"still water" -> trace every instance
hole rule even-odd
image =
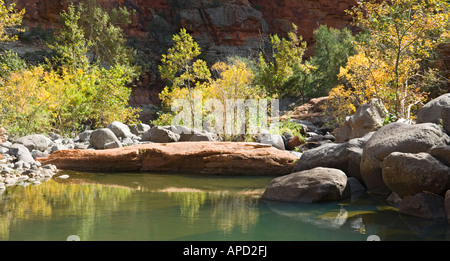
[[[0,196],[0,240],[21,241],[64,241],[70,236],[76,236],[83,241],[210,241],[241,240],[258,241],[339,241],[365,241],[371,235],[376,235],[382,240],[447,240],[447,222],[421,220],[399,214],[396,209],[379,198],[365,194],[339,202],[316,204],[292,204],[260,200],[260,195],[273,177],[208,177],[192,175],[130,174],[96,174],[73,172],[64,172],[71,177],[67,179],[53,178],[39,185],[20,186],[8,187]]]

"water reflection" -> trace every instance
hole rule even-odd
[[[253,193],[243,192],[221,191],[210,191],[187,188],[177,188],[171,187],[164,189],[158,191],[160,192],[164,192],[176,200],[180,208],[181,217],[187,218],[190,223],[196,222],[200,215],[200,210],[203,205],[208,204],[212,206],[211,217],[210,215],[211,220],[217,227],[217,229],[226,233],[230,233],[235,227],[239,227],[244,234],[257,223],[259,214],[257,204],[257,197]]]
[[[96,184],[60,184],[53,180],[50,180],[37,186],[32,185],[28,186],[16,186],[8,188],[4,193],[0,194],[0,240],[9,240],[9,232],[11,227],[25,221],[29,221],[63,218],[69,216],[83,216],[84,218],[77,233],[81,235],[87,235],[94,225],[96,216],[113,212],[118,208],[119,204],[129,198],[133,191],[130,187],[107,186]]]
[[[10,187],[0,196],[0,240],[64,240],[69,235],[77,235],[83,240],[262,240],[356,240],[364,240],[368,235],[375,234],[380,236],[381,240],[446,239],[447,224],[434,221],[427,221],[399,215],[396,208],[366,195],[356,200],[315,204],[298,204],[264,201],[260,197],[271,178],[235,178],[140,174],[118,174],[108,175],[81,173],[68,173],[72,177],[67,180],[50,180],[38,186]]]

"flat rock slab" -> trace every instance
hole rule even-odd
[[[175,143],[152,143],[105,150],[64,150],[56,151],[46,158],[37,158],[43,164],[53,164],[59,169],[92,172],[166,172],[223,175],[283,175],[291,173],[296,165],[297,157],[286,151],[282,151],[268,145],[246,142],[177,142]]]

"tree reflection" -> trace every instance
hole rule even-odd
[[[174,198],[180,208],[180,215],[188,219],[189,222],[194,223],[200,215],[199,216],[200,210],[204,205],[209,204],[212,206],[212,210],[206,208],[205,211],[211,211],[211,222],[216,225],[218,230],[227,233],[231,233],[232,229],[238,227],[245,233],[252,227],[256,225],[259,216],[259,212],[256,204],[258,200],[250,195],[242,193],[227,191],[214,191],[183,189],[176,189],[172,188],[168,190],[162,190],[159,192],[167,192],[169,196]]]
[[[10,227],[16,225],[20,222],[31,220],[45,220],[50,218],[64,218],[68,216],[74,216],[83,217],[81,220],[82,224],[77,228],[80,230],[75,232],[81,237],[87,239],[90,232],[93,228],[95,220],[98,216],[103,216],[114,211],[118,206],[122,202],[130,196],[133,190],[132,188],[113,186],[107,186],[96,184],[60,184],[51,179],[37,186],[16,186],[8,188],[3,194],[0,194],[0,240],[8,240]],[[61,208],[62,204],[66,207]]]

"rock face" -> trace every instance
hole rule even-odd
[[[157,143],[143,144],[107,150],[66,150],[56,151],[46,158],[37,159],[44,164],[53,164],[60,169],[99,172],[113,171],[148,172],[190,173],[224,175],[285,175],[291,173],[296,163],[297,157],[286,151],[281,151],[273,147],[256,143],[234,142],[175,142],[173,143]]]
[[[445,192],[449,187],[450,173],[450,168],[445,165],[427,153],[416,153],[418,154],[393,152],[383,160],[382,167],[382,174],[383,180],[387,187],[393,191],[402,198],[406,196],[411,196],[421,192],[427,191],[439,195],[443,196]]]
[[[390,191],[383,182],[382,175],[382,165],[383,161],[390,153],[395,152],[415,153],[424,152],[436,145],[444,145],[450,141],[450,139],[443,131],[440,127],[432,123],[426,123],[413,125],[409,125],[405,123],[396,122],[382,127],[376,132],[372,136],[367,142],[363,150],[360,168],[362,178],[369,191],[380,194],[388,194]]]
[[[311,203],[325,201],[330,201],[343,199],[346,195],[344,192],[347,184],[347,177],[344,172],[336,169],[319,167],[310,170],[306,170],[275,178],[269,184],[262,196],[262,199],[280,201],[304,203]]]

